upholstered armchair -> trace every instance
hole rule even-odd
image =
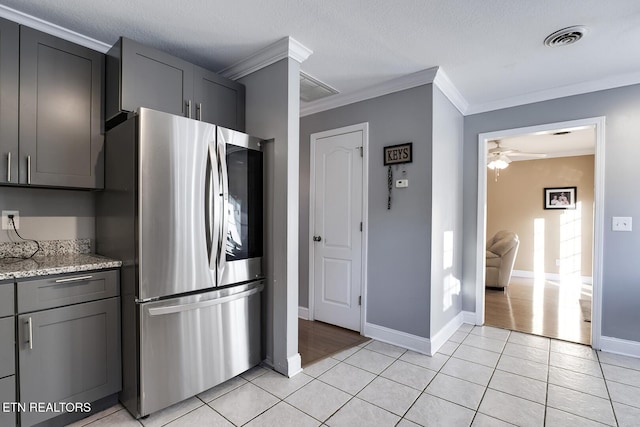
[[[497,232],[492,238],[488,240],[486,247],[486,270],[485,287],[495,287],[504,288],[508,286],[512,273],[519,245],[519,239],[517,234],[513,232],[503,230]]]

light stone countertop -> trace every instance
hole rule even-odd
[[[68,254],[37,256],[30,259],[16,259],[8,258],[0,259],[0,280],[7,280],[23,278],[30,278],[42,276],[102,269],[117,268],[121,267],[123,262],[95,254],[87,254],[71,253]]]

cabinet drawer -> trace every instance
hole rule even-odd
[[[0,378],[6,376],[15,374],[15,349],[14,316],[0,319]]]
[[[15,314],[14,307],[14,283],[7,283],[5,284],[0,284],[0,317],[9,316]]]
[[[15,389],[15,376],[11,376],[0,379],[0,402],[16,402]],[[0,425],[2,426],[11,427],[16,425],[16,412],[7,411],[9,412],[0,411]]]
[[[108,271],[95,271],[83,272],[29,281],[19,281],[17,285],[18,299],[18,312],[23,313],[101,299],[119,295],[119,272],[114,270]]]

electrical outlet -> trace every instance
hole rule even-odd
[[[612,217],[612,231],[632,231],[632,217]]]
[[[8,217],[9,215],[13,215],[13,219],[15,226],[16,229],[19,229],[19,211],[15,210],[3,210],[2,213],[2,229],[5,230],[9,230],[13,229],[13,227]]]

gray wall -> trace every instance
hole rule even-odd
[[[438,88],[434,85],[433,96],[433,152],[431,214],[432,218],[431,241],[431,337],[462,311],[461,281],[462,277],[462,178],[461,174],[463,158],[463,116]]]
[[[30,188],[24,187],[0,187],[0,210],[18,210],[20,217],[20,234],[25,238],[44,240],[64,240],[95,237],[95,222],[94,193],[87,191]],[[11,241],[10,237],[15,238],[15,234],[11,232],[11,237],[6,230],[0,230],[0,242]]]
[[[299,305],[308,308],[309,218],[309,188],[310,134],[364,122],[369,122],[369,178],[368,271],[367,322],[422,337],[429,338],[430,274],[429,261],[431,257],[430,235],[431,219],[432,84],[414,88],[303,117],[300,122],[300,282]],[[402,170],[406,169],[405,178],[409,179],[409,188],[393,190],[392,210],[387,210],[387,169],[383,164],[383,146],[413,141],[413,163],[394,169],[394,180],[403,177]]]
[[[604,224],[602,335],[627,340],[640,341],[640,264],[638,258],[640,251],[640,231],[637,225],[640,213],[640,169],[637,164],[640,157],[640,85],[619,88],[552,100],[468,116],[464,119],[464,203],[463,306],[464,310],[475,311],[475,290],[479,279],[475,277],[478,155],[477,148],[479,133],[599,116],[606,116]],[[630,216],[636,218],[636,228],[631,232],[611,232],[611,216]]]

